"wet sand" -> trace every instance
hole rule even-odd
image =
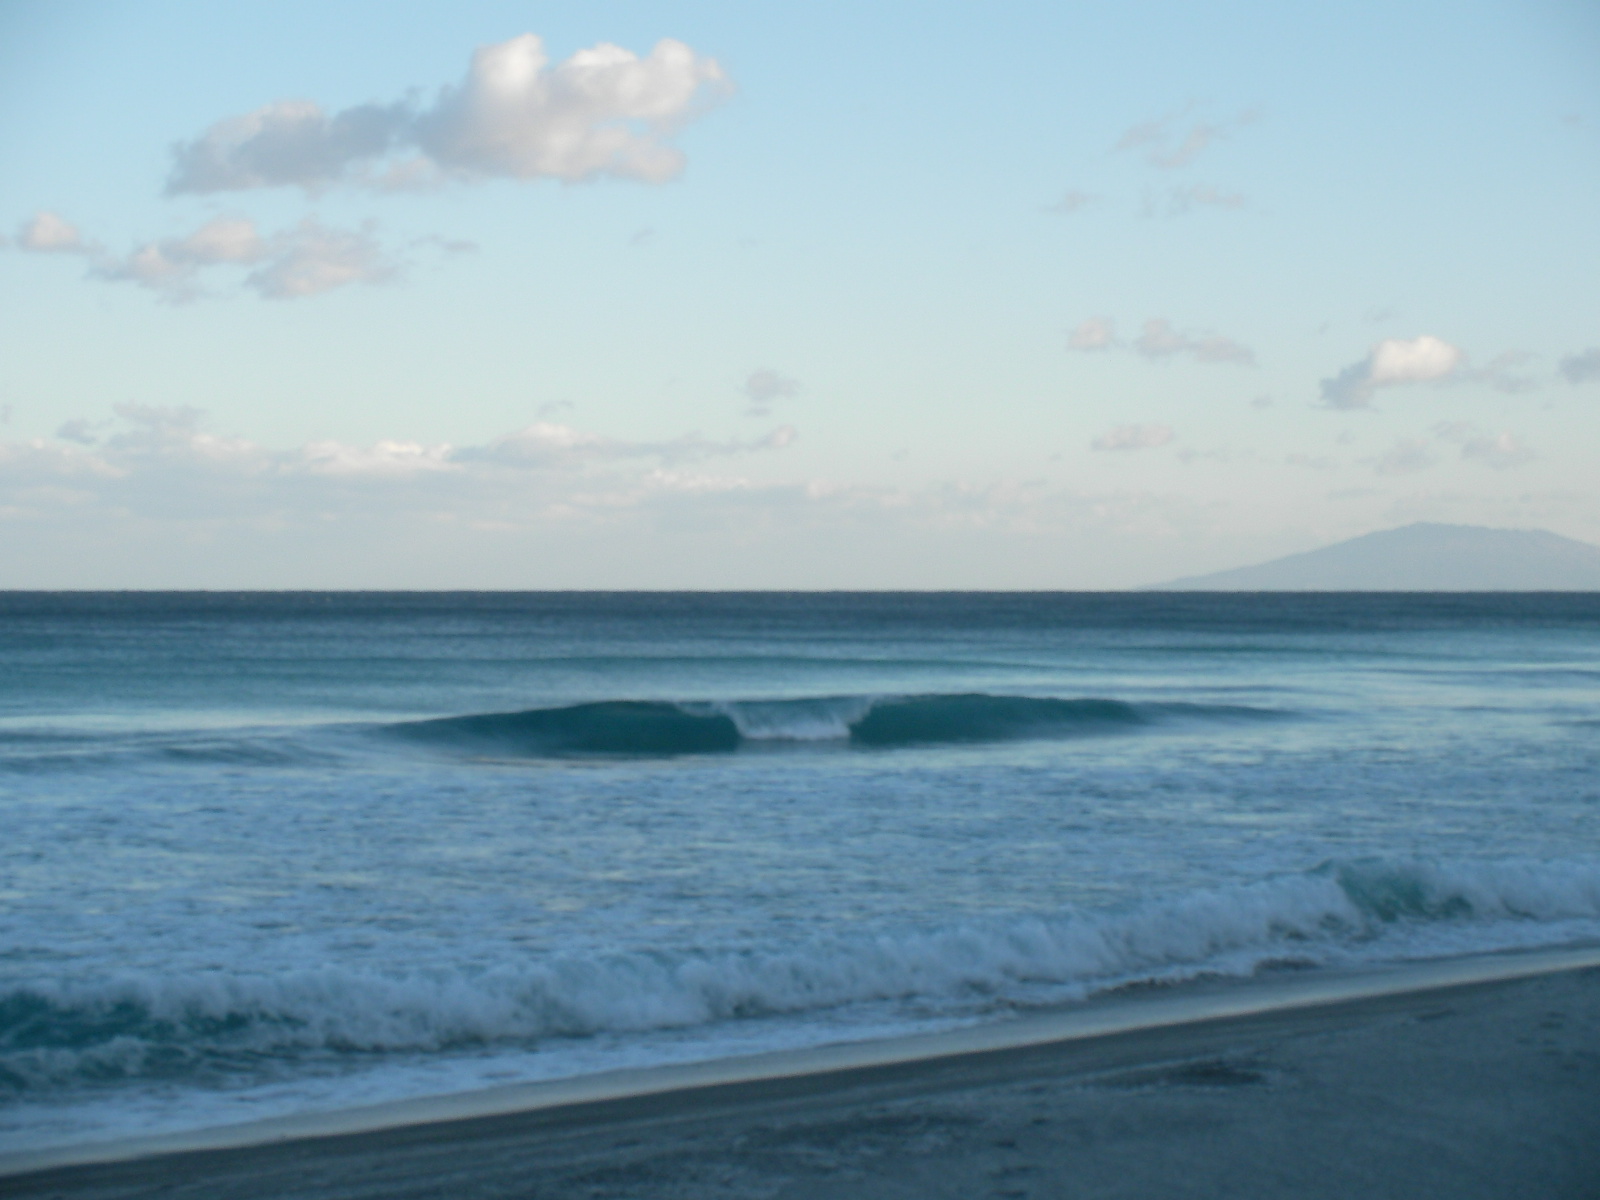
[[[111,1162],[82,1162],[0,1177],[0,1195],[11,1197],[303,1197],[307,1200],[538,1197],[632,1198],[823,1197],[856,1200],[923,1197],[1600,1197],[1600,967],[1588,965],[1505,979],[1419,975],[1401,990],[1369,987],[1318,992],[1316,981],[1118,997],[1091,1007],[1075,1033],[1040,1022],[1034,1035],[970,1034],[909,1044],[914,1052],[794,1056],[806,1069],[744,1069],[717,1083],[681,1073],[581,1096],[534,1088],[450,1104],[400,1106],[345,1133],[333,1118],[314,1118],[208,1149],[186,1149]]]

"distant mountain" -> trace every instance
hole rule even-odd
[[[1404,527],[1372,533],[1316,550],[1285,557],[1262,564],[1176,580],[1148,590],[1181,591],[1600,591],[1600,547],[1539,530],[1515,530],[1418,522]]]

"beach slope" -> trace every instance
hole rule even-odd
[[[1239,1005],[1215,1015],[1041,1042],[1007,1045],[351,1132],[50,1168],[0,1179],[9,1197],[302,1197],[306,1200],[538,1197],[623,1198],[828,1197],[840,1200],[947,1197],[1560,1197],[1600,1196],[1600,968],[1591,965],[1507,978],[1438,984],[1278,1007]],[[1134,995],[1125,1006],[1168,1003]]]

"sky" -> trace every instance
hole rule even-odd
[[[1342,3],[404,3],[3,2],[0,34],[0,588],[1125,588],[1240,565],[1419,520],[1536,529],[1600,543],[1600,5],[1587,0]]]

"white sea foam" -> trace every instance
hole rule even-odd
[[[851,725],[860,720],[878,700],[874,696],[841,696],[765,702],[757,701],[726,702],[704,705],[682,705],[686,710],[713,712],[726,716],[733,721],[741,737],[751,741],[828,741],[849,739]]]
[[[237,1070],[252,1057],[421,1052],[689,1027],[885,1002],[948,1014],[1064,1000],[1137,979],[1178,979],[1203,973],[1247,973],[1271,961],[1334,962],[1600,936],[1600,863],[1357,861],[1249,884],[1201,890],[1115,912],[1035,915],[812,941],[802,946],[715,953],[658,952],[506,962],[486,969],[390,973],[331,966],[266,974],[243,969],[35,984],[0,997],[5,1020],[0,1070],[26,1090],[85,1079]]]

